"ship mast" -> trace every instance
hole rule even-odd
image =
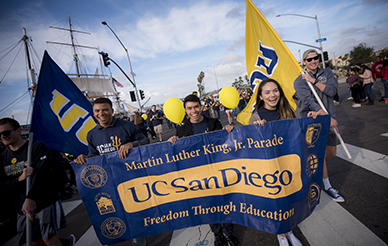
[[[23,35],[22,39],[24,43],[25,47],[27,60],[31,85],[28,89],[32,91],[33,92],[33,96],[35,95],[36,87],[35,72],[31,64],[30,57],[29,53],[28,44],[27,42],[29,38],[28,37],[26,34],[26,30],[23,26]]]
[[[76,64],[77,73],[77,77],[80,77],[80,75],[78,61],[78,56],[76,52],[74,41],[72,26],[71,21],[70,15],[68,15],[69,25],[71,40],[71,42],[73,50],[73,54],[74,60]]]
[[[76,74],[67,74],[71,76],[71,75],[79,77],[84,76],[93,76],[90,74],[81,74],[80,71],[79,60],[78,55],[76,52],[76,47],[85,48],[94,49],[98,50],[98,48],[94,47],[79,45],[75,44],[74,37],[73,33],[77,32],[78,33],[86,34],[91,35],[91,33],[75,30],[74,30],[72,26],[71,19],[70,15],[68,15],[69,27],[69,29],[51,26],[49,26],[50,28],[62,30],[71,32],[70,33],[71,40],[71,44],[57,42],[45,41],[48,43],[63,45],[72,46],[73,51],[73,55],[76,67]]]
[[[101,57],[99,57],[101,69],[102,74],[100,75],[94,74],[80,73],[80,69],[78,53],[77,55],[76,51],[76,47],[83,48],[94,49],[99,51],[99,49],[100,48],[81,45],[76,44],[75,40],[74,39],[74,33],[79,33],[91,35],[91,33],[75,30],[73,28],[71,21],[70,15],[68,15],[69,27],[69,28],[70,29],[51,26],[48,26],[51,28],[70,32],[71,42],[72,43],[65,43],[46,41],[46,43],[50,43],[53,44],[70,46],[72,47],[74,60],[76,67],[76,74],[66,74],[69,76],[75,76],[79,78],[84,77],[90,77],[88,76],[94,77],[98,76],[98,77],[102,76],[104,79],[103,69],[102,64]],[[121,106],[118,99],[118,94],[115,87],[114,86],[113,81],[112,83],[113,87],[116,92],[112,95],[108,94],[106,91],[106,95],[98,95],[90,96],[86,95],[87,98],[105,97],[116,96],[117,104],[118,104],[118,108],[121,109]]]

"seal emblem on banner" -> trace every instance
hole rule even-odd
[[[108,214],[109,213],[116,212],[115,208],[113,204],[112,199],[107,198],[109,197],[101,196],[96,203],[97,206],[100,213],[100,215]]]
[[[319,122],[319,124],[312,124],[308,125],[306,132],[306,142],[309,146],[307,147],[314,147],[314,143],[318,140],[321,130],[322,126]]]
[[[105,170],[101,167],[96,165],[90,165],[83,169],[82,173],[81,171],[80,179],[83,185],[88,188],[93,189],[99,188],[105,185],[107,181],[107,174]]]
[[[106,237],[110,239],[116,239],[120,237],[124,234],[126,230],[126,226],[124,222],[120,219],[116,217],[112,217],[105,219],[101,225],[100,230],[101,228],[101,233]]]
[[[316,155],[315,154],[311,154],[311,155],[307,157],[307,161],[306,170],[307,175],[310,177],[315,173],[318,167],[318,159]]]
[[[312,183],[310,186],[309,190],[308,201],[308,205],[310,209],[315,207],[319,202],[320,194],[320,190],[319,186],[315,183]]]

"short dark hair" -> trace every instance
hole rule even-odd
[[[113,109],[112,101],[110,99],[102,97],[100,97],[93,101],[92,105],[98,104],[102,104],[106,103],[109,104]]]
[[[19,129],[20,127],[20,126],[19,122],[11,118],[3,118],[1,119],[0,120],[0,125],[10,124],[13,128],[15,130]]]
[[[201,104],[199,97],[193,94],[190,94],[184,98],[183,105],[185,109],[185,106],[188,101],[189,102],[198,102],[200,106]]]

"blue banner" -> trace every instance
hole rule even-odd
[[[127,240],[202,224],[223,223],[235,223],[273,234],[285,233],[291,230],[312,213],[315,207],[319,202],[323,163],[330,123],[330,116],[319,116],[316,120],[307,118],[277,121],[266,123],[264,127],[253,125],[237,127],[229,134],[224,130],[179,139],[174,145],[168,142],[138,147],[131,150],[126,159],[120,159],[117,152],[87,159],[87,166],[71,163],[76,173],[78,188],[95,230],[102,244],[112,244]]]
[[[38,82],[38,85],[35,97],[31,126],[31,131],[34,132],[34,141],[39,140],[45,142],[51,149],[71,154],[77,156],[81,154],[88,154],[86,135],[96,124],[93,115],[92,105],[73,82],[60,68],[51,58],[45,50]]]

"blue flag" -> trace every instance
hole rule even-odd
[[[86,136],[89,131],[95,127],[96,123],[93,117],[92,105],[73,82],[50,57],[45,50],[38,82],[38,85],[35,97],[31,126],[31,130],[34,134],[34,140],[44,141],[51,149],[71,154],[77,156],[81,154],[87,154],[88,150]]]
[[[269,122],[263,127],[253,125],[237,127],[229,134],[224,130],[178,139],[174,145],[168,142],[132,148],[126,159],[120,159],[117,152],[87,159],[87,165],[72,164],[77,180],[77,186],[101,244],[112,244],[132,239],[203,224],[224,223],[234,223],[270,233],[279,234],[289,232],[313,212],[319,201],[321,189],[323,164],[330,123],[330,116],[321,116],[316,119],[310,118],[293,119]]]

